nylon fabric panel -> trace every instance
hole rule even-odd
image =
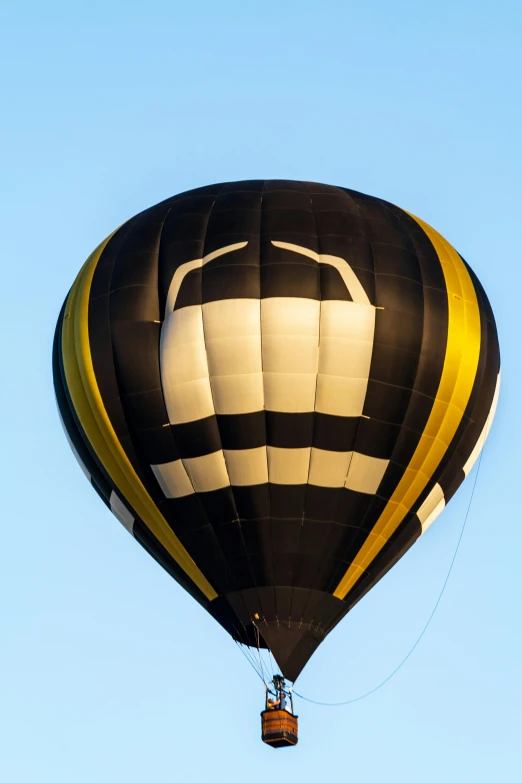
[[[160,359],[162,374],[162,386],[170,423],[178,424],[205,418],[214,414],[214,406],[209,375],[204,333],[202,307],[197,305],[172,312],[167,315],[161,330]],[[175,363],[168,360],[175,357]]]
[[[375,495],[379,487],[389,461],[354,452],[351,460],[350,460],[345,483],[345,488],[368,494]]]
[[[464,480],[466,473],[464,469],[472,453],[477,458],[485,441],[486,431],[486,418],[494,415],[495,399],[499,389],[498,376],[495,382],[495,373],[499,371],[500,362],[497,333],[491,308],[482,287],[473,272],[466,266],[474,286],[480,311],[481,323],[481,341],[480,354],[474,386],[464,415],[449,448],[426,488],[413,508],[421,520],[423,534],[428,529]],[[438,499],[437,505],[425,520],[425,509],[430,507],[430,500],[433,496]]]
[[[257,448],[242,450],[224,450],[224,455],[231,484],[234,486],[251,486],[265,484],[268,482],[268,459],[266,446]]]
[[[168,293],[165,308],[165,316],[173,310],[180,307],[178,300],[179,294],[186,276],[193,272],[198,270],[208,263],[215,260],[223,255],[228,254],[246,247],[247,242],[240,242],[221,248],[210,253],[202,258],[186,262],[177,268],[168,289]],[[199,282],[199,295],[197,304],[203,304],[203,298],[201,289],[202,281],[202,277],[199,273],[197,277],[190,278]],[[195,290],[193,295],[198,295]],[[193,289],[192,284],[189,288]]]
[[[216,597],[216,593],[191,560],[151,501],[117,439],[100,397],[93,370],[89,347],[88,322],[88,300],[91,281],[97,262],[108,240],[106,240],[91,256],[85,264],[72,289],[66,307],[62,347],[67,385],[76,411],[88,438],[114,483],[139,516],[148,520],[153,532],[160,542],[164,540],[166,549],[174,553],[182,568],[209,599]]]
[[[164,229],[173,207],[167,201],[153,216],[151,209],[137,218],[131,247],[124,246],[115,264],[119,279],[112,286],[110,301],[112,332],[111,337],[118,385],[126,413],[130,421],[133,439],[139,446],[140,453],[154,458],[142,466],[144,475],[143,483],[168,523],[198,567],[202,564],[205,569],[205,576],[215,589],[229,589],[230,575],[216,537],[210,526],[208,505],[193,488],[211,491],[223,483],[219,473],[216,481],[215,471],[219,468],[214,463],[214,476],[205,476],[202,488],[198,471],[190,472],[191,464],[179,463],[175,466],[185,472],[182,496],[188,491],[187,485],[192,486],[198,517],[203,516],[206,523],[195,530],[180,514],[189,510],[183,506],[162,503],[171,495],[168,485],[171,475],[165,476],[165,462],[154,463],[157,451],[161,461],[180,454],[180,446],[169,424],[161,383],[158,343],[161,329],[159,300],[157,295],[158,267]],[[206,451],[212,451],[217,429],[214,419],[201,434],[201,439],[206,445]],[[135,257],[136,245],[134,235],[138,232],[141,272],[137,280],[131,279],[135,273],[128,261]],[[140,295],[140,308],[133,307],[132,302],[137,290],[137,285],[143,284]],[[212,551],[211,562],[203,553]],[[175,495],[181,492],[177,484]],[[146,226],[141,225],[145,217]]]
[[[189,459],[184,460],[183,463],[196,493],[208,492],[228,486],[230,482],[223,452],[221,450],[211,454],[193,460]]]
[[[398,527],[425,487],[444,455],[462,419],[474,385],[480,353],[480,313],[474,287],[468,272],[459,256],[444,239],[420,219],[415,218],[435,246],[443,268],[448,292],[449,314],[448,341],[446,358],[437,396],[424,432],[416,451],[402,479],[365,543],[334,592],[337,597],[344,598]]]
[[[128,532],[132,533],[135,520],[134,518],[125,505],[115,492],[113,491],[110,497],[110,507],[112,512],[118,519]]]
[[[480,435],[471,453],[463,467],[463,473],[467,476],[472,469],[478,458],[490,431],[497,408],[500,389],[500,372],[497,378],[497,382],[493,399],[489,413]]]
[[[181,459],[170,462],[151,466],[154,474],[166,498],[175,498],[182,497],[195,493],[195,489],[190,479],[185,466]]]
[[[492,409],[494,414],[496,408],[495,397],[499,391],[500,358],[496,328],[491,308],[483,289],[476,277],[466,265],[475,289],[481,312],[481,347],[479,365],[473,390],[463,419],[452,441],[451,446],[438,471],[437,479],[444,490],[446,502],[452,497],[466,476],[464,469],[473,453],[478,456],[487,436],[485,428]]]
[[[171,528],[176,532],[181,521],[170,505],[163,503],[163,494],[160,477],[149,463],[156,459],[165,460],[178,456],[178,448],[170,430],[161,386],[158,351],[159,329],[159,304],[157,296],[158,262],[163,227],[171,208],[170,202],[166,202],[138,216],[128,224],[126,234],[113,257],[109,275],[104,270],[99,281],[96,268],[92,291],[99,295],[90,301],[90,318],[93,325],[93,358],[97,375],[106,382],[111,379],[116,393],[106,399],[112,416],[120,422],[118,436],[128,456],[132,458],[135,443],[141,458],[138,465],[133,463],[142,483]],[[206,580],[217,586],[225,571],[222,565],[222,554],[217,551],[211,567]],[[169,561],[169,573],[176,569],[180,583],[186,584],[187,576]],[[198,555],[199,543],[192,538],[188,542],[191,547],[189,556]],[[199,515],[204,514],[207,527],[208,523],[204,506],[195,496]],[[104,300],[103,307],[107,315],[102,321],[99,315],[99,300]],[[123,440],[121,433],[128,423],[129,431]],[[135,306],[136,295],[140,300],[139,308]],[[222,586],[230,581],[227,577]],[[191,481],[186,473],[186,482]],[[207,443],[209,433],[205,432]]]
[[[143,481],[142,467],[129,431],[128,420],[124,411],[115,369],[110,317],[110,298],[113,274],[116,261],[129,235],[131,240],[133,236],[132,226],[141,221],[135,218],[114,233],[103,250],[94,271],[89,298],[89,343],[92,361],[100,394],[106,410],[117,437],[134,469]],[[137,282],[135,270],[131,270],[130,284]],[[139,253],[136,257],[141,260]]]
[[[53,343],[53,382],[58,410],[61,422],[76,457],[91,483],[105,504],[109,505],[111,490],[110,485],[102,469],[91,450],[72,407],[66,386],[61,351],[63,321],[66,303],[64,301],[56,327]]]
[[[401,479],[416,449],[429,417],[437,392],[444,362],[448,321],[448,299],[443,272],[435,249],[419,225],[405,213],[390,205],[365,197],[356,196],[361,210],[371,222],[385,217],[393,220],[394,234],[378,229],[382,241],[371,243],[373,262],[376,273],[376,289],[377,319],[369,389],[363,418],[357,431],[357,447],[366,454],[375,449],[374,456],[389,458],[389,464],[373,502],[360,512],[363,516],[359,529],[348,539],[337,574],[331,585],[332,592],[351,561],[356,555]],[[377,558],[370,570],[372,586],[388,569],[385,556]],[[402,281],[409,282],[411,292],[422,285],[423,302],[415,295],[406,306],[401,297]],[[410,524],[407,517],[398,528],[408,529]],[[389,291],[383,286],[388,281],[395,283]],[[426,494],[434,485],[429,481]],[[393,551],[388,546],[383,551]]]
[[[275,241],[271,243],[276,247],[303,255],[316,261],[317,263],[332,267],[338,271],[343,281],[347,291],[345,293],[340,286],[336,286],[339,297],[335,296],[324,295],[321,289],[321,300],[326,301],[339,298],[343,300],[351,301],[369,305],[370,303],[366,292],[350,266],[346,263],[345,259],[330,255],[322,255],[312,250],[290,243]],[[334,276],[325,274],[324,278],[330,282],[335,280]],[[321,269],[319,272],[328,271]]]
[[[347,417],[356,417],[362,414],[367,391],[373,345],[375,322],[375,311],[374,306],[352,302],[325,301],[321,303],[321,332],[319,373],[317,379],[317,394],[315,409],[324,414]]]
[[[343,487],[349,470],[350,462],[353,457],[353,452],[333,452],[315,448],[312,447],[311,451],[309,468],[308,481],[311,485],[325,487]]]
[[[208,365],[214,410],[217,415],[234,415],[240,413],[254,413],[264,408],[261,340],[260,303],[259,299],[231,299],[206,303],[202,308],[204,328],[204,342]]]
[[[319,282],[320,322],[318,346],[319,352],[315,393],[312,438],[313,446],[321,445],[321,433],[325,433],[325,424],[329,421],[340,426],[338,433],[345,436],[339,440],[344,454],[342,460],[315,448],[311,448],[307,483],[302,494],[303,519],[297,543],[294,586],[310,585],[322,590],[326,589],[334,567],[337,549],[342,545],[346,532],[346,518],[342,518],[342,525],[336,524],[340,496],[348,492],[343,489],[354,455],[350,453],[364,403],[373,343],[375,312],[365,289],[349,264],[357,262],[357,256],[351,253],[325,254],[324,239],[318,231],[318,221],[313,202],[314,198],[307,187],[314,212],[316,246],[309,248],[307,255],[316,261],[320,270]],[[345,292],[339,299],[331,296],[331,287],[324,284],[332,279],[322,274],[323,269],[335,270],[341,278]],[[315,485],[333,483],[332,467],[337,467],[336,479],[339,483],[336,487]],[[353,341],[354,333],[361,340],[356,347]],[[306,253],[303,249],[292,247],[293,252]]]
[[[320,302],[314,299],[284,298],[274,298],[262,299],[261,308],[262,360],[265,406],[267,410],[278,412],[301,413],[314,410],[317,379],[320,312]]]
[[[222,484],[228,482],[229,486],[204,495],[204,502],[215,536],[227,565],[231,589],[236,588],[239,580],[244,584],[256,586],[259,580],[259,565],[248,556],[234,492],[232,488],[217,416],[255,412],[263,408],[262,376],[260,363],[259,266],[256,252],[260,202],[236,207],[229,203],[227,209],[221,209],[221,189],[208,212],[203,249],[206,258],[219,251],[220,247],[237,246],[237,250],[219,256],[203,266],[200,280],[205,352],[207,357],[214,415],[216,419]],[[253,353],[250,357],[240,355],[240,351],[245,349],[245,343],[249,343]],[[221,366],[218,359],[228,357],[228,367]],[[226,311],[223,299],[231,304]],[[243,342],[241,349],[236,338]],[[234,351],[238,352],[235,357],[230,354]]]
[[[425,349],[430,336],[443,334],[447,316],[447,300],[442,272],[436,253],[419,227],[404,213],[386,202],[350,193],[350,200],[362,218],[360,235],[368,240],[369,251],[361,252],[364,244],[357,248],[357,255],[354,259],[349,243],[344,251],[353,269],[370,270],[375,274],[373,286],[367,286],[374,296],[376,323],[368,385],[363,414],[353,432],[353,447],[359,453],[379,458],[387,468],[378,486],[373,486],[374,498],[349,491],[339,495],[335,514],[339,524],[345,524],[345,534],[333,553],[335,563],[329,588],[333,591],[352,559],[363,544],[403,474],[428,418],[430,408],[425,403],[427,396],[435,397],[444,357]],[[403,302],[401,292],[407,283],[412,291],[424,291],[424,303],[417,294]],[[443,306],[435,309],[425,301],[439,288]],[[329,507],[325,498],[317,498],[312,511],[323,518],[325,514],[318,504]],[[312,498],[315,494],[310,488],[309,494]]]
[[[422,532],[424,533],[434,521],[444,508],[445,504],[444,492],[439,484],[435,484],[422,504],[418,509],[417,514],[422,526]]]
[[[84,463],[88,465],[91,475],[91,482],[100,497],[129,531],[166,570],[174,578],[201,604],[207,606],[208,599],[201,593],[165,550],[156,541],[153,552],[151,548],[153,537],[147,530],[148,542],[145,546],[142,531],[146,529],[140,519],[135,519],[127,507],[111,488],[110,478],[106,474],[103,466],[98,463],[97,458],[78,421],[67,390],[61,352],[63,317],[67,300],[66,300],[58,321],[53,349],[53,380],[58,406],[69,437],[74,441]]]

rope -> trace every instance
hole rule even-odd
[[[260,633],[256,624],[255,626],[257,634],[257,648],[259,660],[262,676],[263,681],[267,686],[268,674],[267,672],[265,680],[265,671],[262,660],[261,656],[260,647]]]
[[[235,640],[237,646],[241,651],[246,659],[257,675],[262,681],[265,685],[262,675],[255,664],[246,652],[243,645]]]
[[[477,468],[467,509],[465,514],[463,523],[453,556],[445,579],[442,588],[432,611],[420,634],[412,647],[396,668],[383,680],[379,684],[360,696],[339,702],[323,702],[314,700],[306,697],[294,690],[293,693],[303,700],[321,706],[335,707],[348,705],[364,699],[373,694],[389,682],[395,676],[408,660],[419,644],[427,630],[436,612],[446,588],[458,553],[472,504],[482,460],[483,450],[481,450]]]
[[[270,650],[268,650],[269,656],[269,661],[271,672],[271,678],[263,663],[259,643],[259,629],[255,625],[258,639],[257,651],[259,657],[259,661],[256,661],[255,655],[249,646],[244,645],[236,640],[234,640],[237,646],[241,651],[244,656],[257,675],[266,686],[268,681],[272,682],[274,675],[274,671],[272,663],[272,655]]]
[[[268,649],[269,656],[268,657],[271,673],[271,681],[273,680],[274,676],[273,658],[272,653],[270,649]]]

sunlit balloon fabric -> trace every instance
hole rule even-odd
[[[250,181],[213,185],[177,195],[130,219],[96,249],[77,276],[59,317],[54,348],[54,381],[60,414],[74,452],[98,494],[146,550],[240,642],[268,645],[286,677],[294,680],[327,633],[401,557],[443,509],[477,459],[493,417],[499,386],[499,350],[493,314],[480,282],[456,251],[426,223],[391,204],[344,188],[293,181]]]

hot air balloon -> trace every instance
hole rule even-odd
[[[240,644],[270,648],[284,678],[294,681],[327,634],[427,530],[473,467],[491,425],[499,392],[500,358],[494,315],[479,281],[463,259],[444,238],[422,220],[385,201],[344,188],[305,182],[270,180],[218,184],[179,194],[133,217],[102,242],[82,266],[58,318],[53,355],[54,383],[60,414],[73,451],[94,488],[127,530]],[[280,714],[273,744],[294,744],[298,735]],[[286,687],[280,681],[275,694],[284,697]]]

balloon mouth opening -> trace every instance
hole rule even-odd
[[[232,592],[211,601],[207,609],[228,632],[236,642],[254,649],[269,650],[276,662],[282,675],[290,681],[295,681],[305,665],[325,637],[347,612],[349,605],[329,594],[307,588],[276,587],[259,587]]]

